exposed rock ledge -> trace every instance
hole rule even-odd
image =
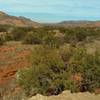
[[[73,94],[68,91],[64,91],[63,93],[57,96],[48,96],[50,97],[46,96],[43,96],[39,94],[36,94],[38,95],[31,97],[33,98],[27,99],[30,100],[100,100],[100,95],[92,94],[88,92],[82,93],[73,93]]]

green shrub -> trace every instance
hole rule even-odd
[[[13,40],[18,41],[23,40],[27,33],[27,30],[25,28],[19,27],[15,27],[11,30],[10,34]]]
[[[100,54],[97,53],[92,55],[87,53],[85,48],[80,47],[76,47],[78,48],[72,47],[67,45],[60,48],[61,49],[53,48],[46,46],[39,45],[34,47],[32,56],[30,58],[32,64],[31,68],[26,69],[19,72],[18,75],[18,83],[23,87],[24,91],[27,95],[34,95],[38,93],[45,95],[56,95],[60,93],[64,90],[69,89],[67,90],[71,90],[71,92],[88,91],[94,91],[98,88],[100,88]],[[62,53],[61,51],[62,49]],[[78,76],[78,80],[77,78]]]
[[[87,54],[86,50],[82,49],[79,49],[75,51],[73,55],[69,62],[70,62],[69,65],[69,69],[67,70],[71,70],[71,74],[73,75],[79,73],[81,74],[81,77],[82,79],[80,84],[79,87],[76,88],[79,88],[79,90],[84,92],[87,91],[93,92],[98,88],[100,88],[100,77],[99,79],[100,75],[100,54],[98,53],[92,54],[94,55],[88,54]]]
[[[85,60],[83,65],[84,69],[83,75],[82,88],[85,90],[83,91],[88,91],[93,92],[97,89],[100,88],[100,54],[98,53],[94,54],[96,55],[87,55],[86,59]]]
[[[63,91],[64,89],[63,80],[62,76],[64,69],[64,63],[61,58],[56,49],[45,47],[46,48],[39,46],[41,47],[38,47],[34,48],[32,57],[31,60],[32,58],[32,63],[33,65],[31,69],[29,69],[22,71],[19,73],[19,78],[20,76],[19,80],[20,86],[21,84],[24,88],[26,92],[27,90],[28,96],[30,92],[30,95],[32,90],[34,95],[34,92],[39,93],[46,95],[57,94]]]
[[[23,41],[28,44],[39,44],[34,46],[32,55],[29,60],[30,60],[32,64],[31,68],[25,69],[19,72],[18,73],[18,82],[22,88],[23,88],[26,95],[34,95],[38,93],[40,93],[44,95],[55,95],[60,93],[64,90],[68,89],[72,91],[72,92],[85,91],[94,91],[98,88],[100,88],[100,78],[99,80],[100,74],[100,54],[98,53],[92,54],[88,54],[85,47],[77,45],[75,45],[79,42],[83,42],[87,37],[94,38],[92,37],[97,37],[99,36],[98,31],[99,33],[99,29],[95,30],[95,27],[94,29],[88,28],[71,28],[62,30],[65,32],[65,38],[64,36],[65,41],[61,44],[60,45],[60,40],[59,38],[54,36],[55,35],[50,32],[49,34],[49,28],[43,29],[40,28],[39,30],[35,30],[31,32],[28,33],[25,37]],[[75,46],[71,46],[70,44],[74,42]],[[68,44],[65,45],[66,41]],[[77,78],[78,76],[78,80]]]
[[[58,39],[59,38],[54,37],[54,35],[53,34],[49,34],[47,35],[43,38],[43,42],[45,45],[49,45],[51,47],[59,47],[60,43]]]
[[[5,41],[4,37],[1,35],[0,38],[0,45],[3,45]]]
[[[33,32],[29,32],[31,33],[28,33],[25,37],[23,41],[23,43],[28,44],[41,44],[42,42],[41,38],[38,33]]]
[[[100,28],[94,28],[96,27],[92,28],[87,28],[89,27],[83,28],[77,27],[75,28],[71,28],[65,29],[65,33],[64,31],[65,36],[66,37],[64,37],[66,42],[70,43],[74,43],[74,44],[78,42],[86,40],[87,37],[91,39],[89,40],[93,39],[91,40],[98,38],[96,37],[100,37]]]

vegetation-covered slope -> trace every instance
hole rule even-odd
[[[100,93],[99,88],[100,90],[100,51],[99,45],[100,39],[100,28],[98,27],[72,27],[64,28],[66,27],[48,26],[36,28],[28,27],[20,27],[8,25],[0,25],[0,47],[1,53],[0,51],[1,59],[0,57],[1,65],[2,69],[0,74],[1,82],[3,81],[1,76],[6,77],[5,79],[13,77],[14,81],[10,83],[9,84],[5,89],[5,86],[1,88],[0,93],[1,97],[5,97],[8,100],[16,100],[16,99],[20,100],[25,96],[31,96],[35,95],[39,93],[45,95],[57,95],[61,93],[65,90],[69,90],[72,92],[87,92],[85,91]],[[9,68],[16,67],[16,72],[14,69],[14,74],[7,69],[8,71],[7,73],[1,74],[6,70],[5,66],[8,66],[9,64]],[[11,90],[11,94],[6,91],[6,90],[9,86]],[[15,84],[17,84],[17,89],[21,88],[16,92],[16,88]],[[10,44],[9,49],[5,50],[4,48],[8,48],[9,42]],[[31,54],[27,51],[32,51]],[[26,64],[27,60],[29,64]],[[4,93],[5,91],[9,94]],[[13,44],[13,42],[14,40],[15,44]],[[19,57],[18,59],[15,57]],[[27,57],[24,59],[22,58]],[[21,63],[21,68],[20,66]],[[14,85],[9,85],[12,84]]]

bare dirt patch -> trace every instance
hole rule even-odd
[[[12,83],[12,80],[15,80],[15,76],[17,75],[15,75],[17,71],[23,68],[31,66],[30,65],[30,63],[27,58],[28,58],[28,57],[31,53],[31,48],[30,46],[22,45],[19,43],[9,43],[11,44],[7,44],[5,45],[0,47],[0,93],[1,95],[5,94],[4,90],[5,92],[6,90],[6,92],[10,90],[17,90],[13,88],[16,88],[15,83]],[[10,85],[9,87],[9,84],[12,84],[12,86]],[[8,90],[6,89],[9,88]],[[3,90],[3,94],[2,93]]]

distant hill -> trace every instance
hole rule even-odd
[[[9,15],[1,11],[0,12],[0,24],[5,25],[5,24],[8,25],[12,25],[24,27],[33,27],[48,26],[52,26],[67,27],[100,27],[100,21],[64,21],[57,23],[41,23],[41,24],[37,22],[35,22],[27,18],[23,17],[18,17]]]
[[[65,27],[100,27],[100,21],[61,21],[63,22],[55,23],[49,23],[43,24],[46,26],[52,26]]]
[[[100,21],[64,21],[57,24],[60,26],[65,26],[65,27],[69,26],[74,27],[72,26],[78,27],[76,26],[85,27],[100,27]]]
[[[40,24],[29,19],[23,17],[19,17],[11,16],[1,11],[0,12],[0,24],[3,25],[13,25],[23,27],[40,27],[41,25]]]

